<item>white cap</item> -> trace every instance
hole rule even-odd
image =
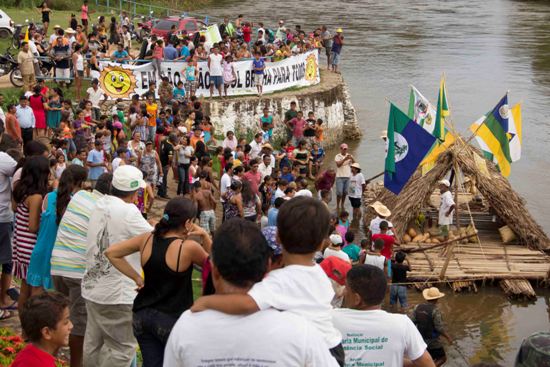
[[[342,237],[338,234],[331,234],[329,238],[332,244],[337,245],[339,245],[343,243]]]
[[[439,183],[440,184],[444,185],[448,187],[452,186],[451,185],[449,181],[450,180],[444,179],[442,180],[440,180]]]
[[[115,189],[126,192],[136,191],[140,188],[145,188],[146,184],[143,179],[143,175],[141,171],[137,168],[131,165],[122,165],[115,170],[113,174],[112,185]]]

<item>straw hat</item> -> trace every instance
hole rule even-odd
[[[391,211],[384,205],[381,202],[377,201],[369,205],[372,207],[378,215],[385,217],[389,217],[391,215]]]
[[[70,34],[74,34],[77,32],[71,28],[68,28],[64,30],[65,33]]]
[[[357,168],[355,169],[361,170],[361,167],[359,163],[355,163],[351,164],[352,169],[353,168]]]
[[[55,25],[54,25],[53,29],[61,29],[61,26],[57,24]]]
[[[273,148],[271,144],[267,143],[266,143],[262,145],[262,149],[264,148],[268,149],[273,150]]]
[[[433,300],[441,298],[445,296],[445,294],[439,291],[440,290],[436,287],[432,287],[423,290],[422,294],[425,300]]]

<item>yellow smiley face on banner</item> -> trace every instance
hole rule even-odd
[[[318,67],[315,55],[312,54],[307,57],[306,62],[306,68],[305,79],[309,81],[314,81],[317,79]]]
[[[103,69],[100,76],[100,82],[103,90],[112,98],[126,98],[134,91],[136,84],[136,80],[131,70],[116,66],[113,67],[109,66]]]

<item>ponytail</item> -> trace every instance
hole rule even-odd
[[[83,167],[76,165],[71,165],[66,169],[64,170],[60,178],[57,195],[56,212],[56,224],[59,224],[66,209],[70,201],[72,193],[76,187],[78,187],[87,179],[87,172]]]
[[[166,205],[164,213],[159,222],[155,225],[154,232],[155,237],[164,237],[169,230],[174,230],[184,225],[189,220],[191,220],[196,217],[197,212],[197,208],[194,202],[189,199],[181,197],[177,197],[170,200]]]

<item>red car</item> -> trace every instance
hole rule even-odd
[[[151,35],[157,35],[157,37],[161,37],[167,40],[168,33],[169,33],[173,25],[176,25],[176,32],[182,34],[186,34],[191,36],[198,31],[203,24],[202,22],[198,21],[194,18],[184,18],[173,16],[169,17],[158,20],[152,25]]]

